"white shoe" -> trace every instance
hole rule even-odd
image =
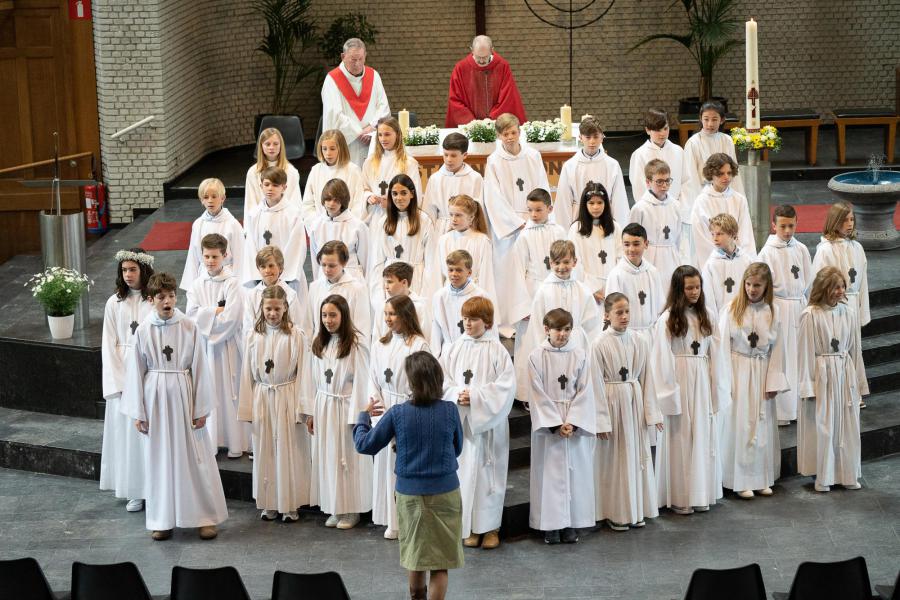
[[[830,486],[824,485],[822,485],[817,482],[814,485],[814,487],[815,491],[824,493],[830,491]]]
[[[861,409],[865,409],[867,406],[866,402],[861,400],[859,404],[859,408]]]
[[[126,512],[139,512],[144,510],[144,499],[130,499],[126,504]]]
[[[788,420],[778,420],[777,425],[780,427],[785,427],[790,425],[790,421]]]
[[[337,526],[339,522],[339,516],[337,515],[330,515],[327,519],[325,523],[325,527],[333,528]]]
[[[239,458],[243,456],[243,452],[239,451],[234,452],[230,451],[228,451],[227,456],[230,459],[235,459]]]
[[[394,529],[387,528],[384,533],[383,538],[389,540],[397,540],[399,536],[399,531]]]
[[[261,513],[260,518],[265,521],[273,521],[277,519],[278,514],[278,510],[262,510]]]
[[[693,514],[694,510],[693,508],[687,508],[675,506],[671,506],[670,509],[677,514],[682,515],[688,515]]]
[[[337,528],[344,530],[351,529],[356,526],[360,522],[360,518],[358,513],[349,513],[340,516],[337,524]]]
[[[630,527],[635,528],[640,528],[645,527],[646,523],[644,520],[641,520],[636,523],[630,525]]]
[[[767,487],[760,490],[759,489],[759,494],[763,496],[772,496],[774,492],[771,488],[771,487]]]
[[[702,506],[695,506],[694,505],[693,510],[697,512],[706,512],[710,510],[710,509],[709,505],[704,505]]]
[[[844,488],[848,490],[857,490],[861,489],[862,485],[857,482],[856,483],[848,485],[843,485]]]
[[[629,530],[629,526],[626,524],[622,524],[616,523],[611,520],[607,519],[607,524],[609,528],[615,531],[623,532]]]
[[[297,511],[291,511],[287,513],[284,513],[281,520],[285,523],[295,522],[299,520],[299,515]]]
[[[742,490],[737,492],[737,494],[740,498],[745,499],[752,499],[754,496],[754,492],[751,490]]]

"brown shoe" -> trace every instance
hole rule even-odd
[[[498,530],[494,530],[484,534],[484,537],[481,546],[482,549],[494,549],[500,546],[499,532]]]
[[[479,547],[481,544],[481,534],[477,534],[473,533],[468,537],[463,540],[463,546],[471,548]]]
[[[161,541],[169,539],[172,535],[172,530],[154,530],[151,535],[151,538],[156,541]]]
[[[199,537],[204,540],[209,540],[213,539],[217,537],[217,530],[215,526],[204,526],[199,528]]]

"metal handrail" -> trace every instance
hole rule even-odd
[[[112,139],[116,139],[121,136],[125,134],[146,124],[155,119],[155,115],[151,115],[124,128],[114,133],[109,137]]]
[[[49,159],[6,168],[0,169],[0,174],[16,171],[29,169],[52,164],[58,159]],[[59,161],[70,160],[75,160],[88,157],[93,157],[93,152],[83,152],[75,154],[59,157]]]

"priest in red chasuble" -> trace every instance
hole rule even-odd
[[[451,75],[448,106],[445,127],[452,128],[466,124],[476,119],[495,118],[504,113],[513,113],[522,124],[527,120],[523,103],[508,62],[494,51],[491,39],[487,36],[476,36],[472,44],[472,53],[457,63]]]

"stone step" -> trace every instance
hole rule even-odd
[[[900,302],[897,304],[880,306],[870,309],[871,317],[871,321],[865,326],[861,330],[862,337],[865,338],[886,333],[890,333],[900,331]]]
[[[870,393],[874,395],[885,392],[896,392],[900,387],[900,360],[895,360],[867,367],[866,372],[869,383]]]
[[[900,304],[900,287],[890,287],[881,289],[869,291],[870,308],[889,306],[895,306]]]
[[[862,340],[863,360],[867,368],[876,365],[897,360],[900,360],[900,332],[891,332],[865,338]]]

